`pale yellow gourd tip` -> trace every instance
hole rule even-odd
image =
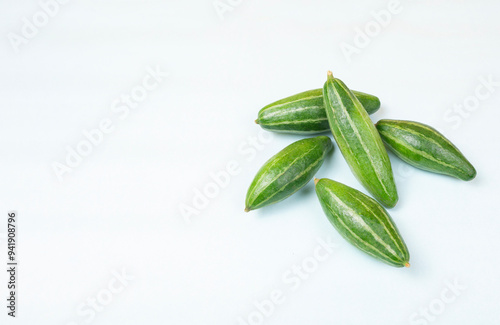
[[[406,262],[406,264],[404,265],[407,269],[408,268],[410,267],[410,263]]]
[[[316,178],[314,178],[314,184],[317,185],[317,183],[318,183],[320,179]]]
[[[328,71],[327,74],[327,76],[332,77],[333,77],[333,73],[330,71]]]
[[[247,207],[246,206],[244,211],[247,212],[251,211],[249,210],[251,209]]]
[[[259,124],[259,120],[257,118],[255,121],[256,124]]]

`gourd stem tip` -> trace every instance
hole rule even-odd
[[[317,185],[317,183],[318,183],[320,179],[316,178],[314,178],[314,184]]]
[[[406,264],[404,265],[407,269],[408,268],[410,267],[410,263],[406,262]]]
[[[246,212],[249,212],[251,210],[247,207],[246,206],[244,211]]]

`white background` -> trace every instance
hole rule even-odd
[[[254,324],[500,324],[499,234],[499,174],[500,26],[498,1],[400,1],[398,13],[351,56],[343,55],[341,44],[353,44],[358,31],[377,22],[371,13],[388,9],[387,1],[233,1],[232,10],[218,14],[211,0],[200,1],[76,0],[59,5],[58,12],[19,46],[12,46],[12,34],[23,37],[23,26],[42,10],[37,1],[1,1],[0,6],[0,146],[2,153],[0,157],[0,260],[6,260],[6,212],[17,209],[19,275],[18,318],[6,317],[7,275],[3,270],[0,277],[1,324],[245,324],[250,316]],[[411,269],[392,268],[360,252],[346,243],[328,222],[316,198],[312,182],[288,200],[247,214],[243,212],[246,190],[260,166],[274,154],[301,136],[277,135],[252,149],[252,138],[265,135],[254,122],[259,109],[270,102],[309,89],[322,87],[328,69],[353,89],[378,95],[383,106],[372,118],[376,121],[383,118],[418,120],[438,128],[456,144],[478,169],[478,177],[470,183],[409,168],[391,155],[401,202],[390,212],[410,249]],[[85,140],[83,132],[97,128],[108,117],[114,127],[71,172],[58,179],[52,164],[64,163],[69,150]],[[126,118],[112,109],[114,101],[141,84],[149,66],[169,73]],[[224,170],[229,162],[238,164],[238,173],[194,215],[181,214],[180,208],[193,205],[194,193],[213,182],[209,174]],[[332,178],[361,190],[337,148],[331,157],[316,176]],[[455,112],[455,105],[474,103],[475,90],[481,84],[480,77],[498,82],[473,111]],[[316,267],[313,260],[320,241],[330,239],[338,245]],[[282,293],[281,304],[268,308],[264,317],[253,303],[267,301],[275,289]],[[132,280],[110,297],[107,287],[123,269]],[[289,272],[306,262],[309,272],[301,280]],[[86,303],[95,298],[105,303],[94,316]],[[454,293],[447,288],[456,280],[461,288]]]

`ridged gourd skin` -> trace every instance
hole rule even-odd
[[[399,267],[409,267],[410,256],[406,245],[391,217],[383,207],[375,200],[355,189],[329,179],[315,179],[316,187],[316,192],[324,212],[331,223],[344,238],[350,243],[364,252],[392,266]]]
[[[254,210],[283,200],[295,193],[312,179],[321,166],[328,153],[334,148],[331,139],[326,136],[317,136],[319,137],[310,138],[297,141],[289,145],[267,161],[259,170],[249,188],[247,194],[245,211]]]
[[[335,78],[329,71],[327,80],[324,85],[323,93],[326,110],[331,131],[344,157],[353,173],[363,186],[378,200],[388,208],[394,207],[398,200],[398,195],[391,164],[387,151],[374,124],[360,102],[341,80]]]
[[[432,127],[418,122],[399,120],[380,120],[376,126],[384,142],[393,153],[404,161],[415,167],[431,172],[448,175],[466,181],[474,179],[477,173],[474,167],[459,150],[456,146],[451,143],[446,137]]]
[[[277,101],[266,106],[259,111],[258,118],[255,122],[260,125],[263,129],[279,133],[302,134],[313,134],[325,132],[330,130],[323,100],[323,89],[314,89],[297,94]],[[380,107],[380,100],[375,96],[361,92],[353,91],[355,95],[369,114],[375,113]]]

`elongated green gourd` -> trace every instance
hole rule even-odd
[[[456,147],[445,137],[435,129],[425,124],[410,121],[394,120],[380,120],[376,126],[384,142],[396,155],[409,164],[421,169],[437,173],[452,176],[467,181],[474,179],[476,175],[476,170],[472,165]]]
[[[324,132],[330,130],[323,100],[323,89],[314,89],[291,96],[272,103],[266,106],[259,111],[258,118],[255,122],[260,125],[263,129],[280,133],[303,134],[312,134]],[[360,92],[352,91],[369,114],[375,113],[380,107],[380,100],[375,96]]]
[[[320,136],[316,137],[300,140],[289,145],[266,162],[258,172],[248,190],[246,198],[246,206],[245,211],[254,210],[283,200],[296,192],[310,181],[321,166],[326,156],[333,148],[330,138],[326,136]]]
[[[387,207],[394,207],[399,199],[393,176],[392,167],[386,150],[377,130],[360,102],[341,80],[334,78],[330,71],[323,91],[325,106],[330,127],[334,137],[343,155],[355,176],[373,196]]]
[[[327,179],[315,179],[316,187],[316,192],[324,212],[332,224],[345,239],[353,245],[368,254],[390,265],[397,267],[410,266],[409,263],[410,256],[406,245],[393,221],[387,212],[378,202],[364,194],[352,188],[337,182]]]

